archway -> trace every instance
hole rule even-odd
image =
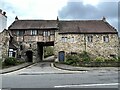
[[[28,62],[32,62],[33,60],[33,52],[31,51],[26,51],[27,60]]]

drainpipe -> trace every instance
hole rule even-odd
[[[84,33],[84,40],[85,50],[87,53],[87,49],[86,40],[86,35]]]

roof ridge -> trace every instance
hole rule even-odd
[[[58,21],[56,20],[49,20],[37,19],[22,19],[17,21]]]
[[[65,22],[76,22],[83,21],[81,22],[92,21],[103,21],[101,20],[58,20],[62,22],[62,21]]]

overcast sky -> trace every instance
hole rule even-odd
[[[118,1],[120,0],[0,0],[0,8],[5,11],[6,11],[8,19],[7,26],[9,26],[14,20],[15,16],[18,16],[19,19],[49,19],[49,20],[53,19],[57,19],[57,15],[59,18],[59,19],[64,20],[62,19],[71,20],[71,19],[73,20],[77,19],[82,20],[91,20],[98,19],[96,20],[102,19],[103,16],[105,16],[108,22],[117,29],[118,29]]]

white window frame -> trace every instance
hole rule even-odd
[[[88,35],[90,36],[87,36],[87,42],[91,42],[92,44],[93,40],[93,36],[92,35]]]
[[[9,49],[9,57],[12,57],[13,55],[13,49]]]
[[[50,31],[43,31],[43,36],[50,36]]]
[[[61,41],[63,42],[67,42],[67,39],[69,38],[65,37],[61,37]]]
[[[37,30],[31,30],[31,35],[37,35]]]
[[[74,36],[73,38],[72,36],[70,39],[70,42],[74,42],[75,40]]]
[[[105,43],[109,42],[109,36],[103,36],[103,42],[107,42]]]

